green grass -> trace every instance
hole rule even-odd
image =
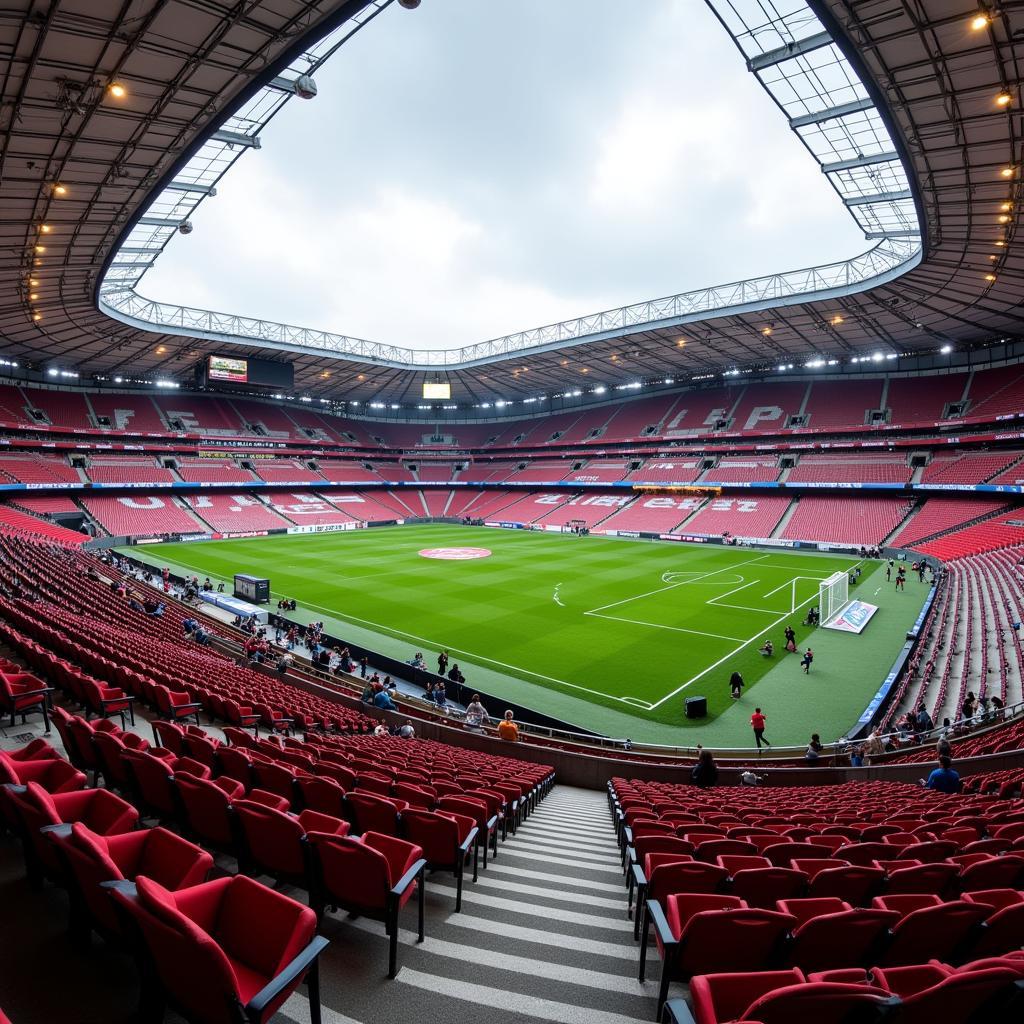
[[[679,728],[710,730],[724,744],[748,742],[746,722],[757,684],[796,659],[763,659],[756,650],[768,635],[781,653],[783,628],[792,623],[801,643],[809,633],[800,623],[807,605],[817,603],[818,580],[855,563],[849,558],[791,552],[660,543],[437,525],[423,525],[304,536],[148,546],[130,549],[135,556],[229,582],[236,571],[270,577],[274,598],[295,597],[304,620],[323,618],[332,632],[406,661],[419,649],[431,664],[438,648],[447,647],[473,685],[586,728],[653,741],[692,744],[700,738]],[[825,736],[847,729],[883,678],[924,595],[911,594],[895,608],[902,613],[880,628],[881,611],[861,638],[817,631],[813,646],[838,647],[838,661],[853,655],[839,711],[816,699],[815,715],[788,714],[793,730],[814,722]],[[476,546],[490,548],[491,557],[467,561],[441,561],[420,557],[421,548]],[[683,697],[699,693],[708,696],[709,720],[698,724],[679,721]],[[734,668],[742,672],[749,687],[741,707],[730,701],[727,682]]]

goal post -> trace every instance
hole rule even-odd
[[[819,584],[819,607],[820,621],[823,626],[839,615],[849,602],[849,573],[842,571],[833,574]]]

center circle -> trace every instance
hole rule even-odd
[[[443,547],[441,548],[433,548],[421,549],[418,553],[421,557],[442,560],[469,560],[489,557],[492,553],[490,549],[477,547]]]

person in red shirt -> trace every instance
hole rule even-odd
[[[763,713],[760,707],[757,707],[751,717],[750,721],[754,734],[757,747],[760,750],[762,742],[770,748],[771,744],[764,736],[766,717]]]

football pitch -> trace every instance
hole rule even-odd
[[[301,620],[324,619],[328,631],[405,661],[421,650],[432,668],[440,648],[448,649],[467,677],[467,684],[581,726],[612,735],[684,744],[749,745],[748,717],[767,677],[788,668],[794,684],[783,681],[790,703],[805,684],[795,656],[783,654],[783,629],[792,624],[800,644],[816,648],[815,681],[841,669],[842,694],[817,692],[812,716],[799,698],[788,716],[803,742],[805,726],[832,738],[849,727],[878,687],[924,599],[924,586],[894,603],[885,586],[885,598],[900,614],[888,622],[884,605],[860,638],[802,626],[808,606],[817,605],[819,581],[859,563],[848,557],[773,550],[636,541],[443,525],[420,525],[321,534],[134,547],[129,553],[151,562],[230,583],[236,571],[270,578],[273,598],[295,598]],[[872,562],[853,595],[883,606],[882,591],[870,596],[883,572]],[[706,695],[709,718],[696,723],[680,719],[685,696]],[[727,680],[734,669],[743,673],[747,688],[742,702],[731,701]],[[768,637],[776,645],[774,658],[763,657],[758,650]],[[708,739],[692,734],[689,729],[704,729]]]

